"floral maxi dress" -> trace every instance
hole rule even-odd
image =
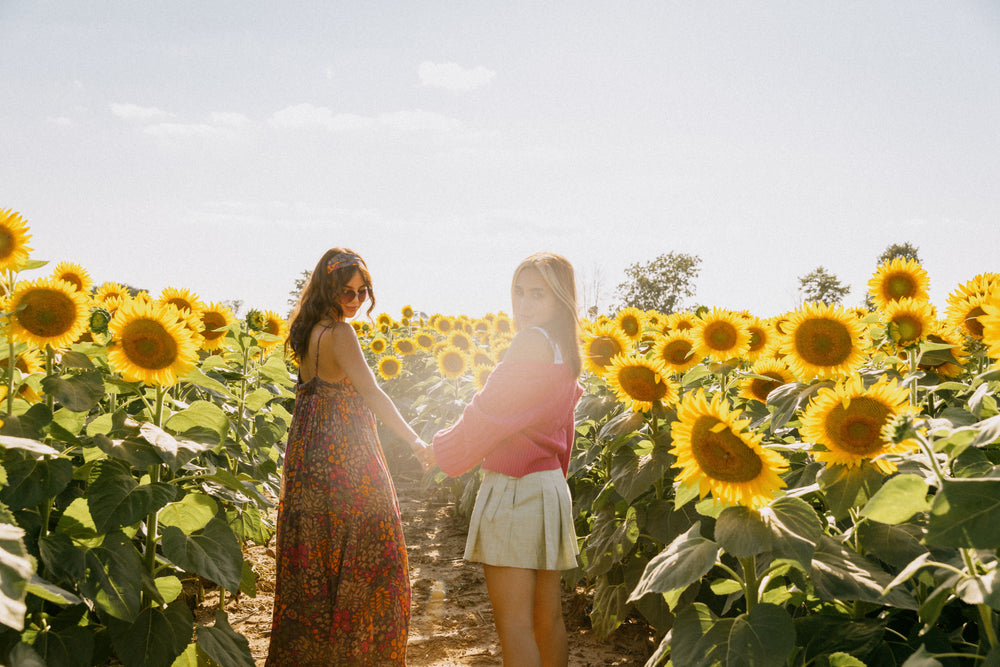
[[[316,377],[297,386],[295,407],[285,455],[283,493],[278,512],[276,572],[273,619],[267,667],[307,667],[322,665],[404,665],[409,619],[410,595],[406,552],[397,498],[377,435],[373,415],[347,377],[337,384]]]

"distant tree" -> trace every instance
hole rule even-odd
[[[802,295],[804,302],[818,302],[828,305],[840,304],[850,290],[850,286],[842,284],[837,277],[822,266],[819,266],[811,272],[799,277],[799,290]]]
[[[695,255],[670,252],[659,256],[653,260],[646,263],[634,263],[625,270],[625,280],[618,285],[616,293],[620,307],[634,307],[645,310],[653,309],[666,314],[682,309],[684,299],[695,295],[694,283],[700,271],[701,258]]]
[[[221,301],[222,305],[229,308],[235,316],[239,317],[241,308],[244,302],[242,299],[229,299]]]
[[[311,270],[304,270],[300,273],[300,277],[295,280],[295,287],[289,294],[289,298],[287,302],[291,308],[294,308],[297,303],[302,292],[311,275]]]
[[[918,248],[914,245],[908,242],[890,244],[878,257],[876,261],[876,270],[885,263],[897,258],[902,258],[906,260],[913,260],[919,263]],[[874,309],[874,302],[870,293],[866,293],[864,300],[864,306],[870,310]]]
[[[584,316],[590,319],[596,318],[599,312],[604,289],[604,275],[601,267],[595,263],[590,269],[582,272],[578,276],[577,282],[579,286],[579,304]]]
[[[920,262],[918,254],[918,248],[909,242],[905,242],[901,244],[894,243],[888,246],[879,256],[876,261],[876,266],[879,266],[898,257],[905,259],[911,259]]]

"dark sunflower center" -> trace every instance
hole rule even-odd
[[[903,344],[909,343],[919,339],[923,332],[923,325],[920,319],[910,314],[902,314],[893,320],[898,338],[899,342]]]
[[[682,340],[677,340],[669,343],[663,350],[663,355],[664,360],[673,365],[681,366],[687,363],[693,346],[690,341]]]
[[[609,336],[598,336],[592,340],[588,347],[589,357],[596,364],[600,366],[607,366],[610,362],[611,358],[622,351],[619,343]]]
[[[749,447],[726,426],[715,433],[712,429],[724,423],[709,414],[698,418],[692,429],[691,438],[692,452],[702,471],[714,479],[726,482],[748,482],[756,479],[763,468],[763,463],[755,451]]]
[[[202,315],[202,321],[205,328],[200,334],[207,340],[215,340],[225,335],[225,330],[216,331],[225,326],[226,320],[221,314],[213,312],[207,312]]]
[[[916,295],[917,289],[917,285],[910,274],[906,273],[904,274],[894,274],[889,276],[885,282],[886,294],[890,300],[899,300],[906,297],[912,297]]]
[[[977,338],[982,338],[984,331],[983,325],[978,318],[986,313],[981,307],[977,306],[968,312],[964,321],[964,326],[971,335]]]
[[[59,280],[60,279],[71,284],[75,286],[77,290],[81,290],[83,286],[83,282],[81,278],[77,275],[70,273],[59,276]]]
[[[833,319],[821,318],[813,318],[805,321],[795,330],[794,337],[795,349],[799,356],[809,364],[826,367],[836,366],[845,362],[853,351],[853,341],[848,329],[843,323]]]
[[[8,229],[0,229],[0,260],[6,259],[13,253],[16,248],[15,240],[13,235]]]
[[[41,337],[59,337],[71,329],[77,318],[76,305],[74,301],[62,291],[51,289],[33,289],[25,293],[20,303],[24,305],[24,309],[16,313],[17,320],[23,328],[35,335]]]
[[[148,319],[136,319],[126,325],[121,335],[121,341],[122,347],[129,361],[136,366],[146,369],[155,370],[167,368],[176,361],[178,354],[177,340],[157,321]]]
[[[392,377],[399,373],[400,368],[399,365],[394,359],[388,359],[383,362],[382,368],[385,375]]]
[[[880,431],[890,414],[889,408],[877,400],[865,396],[852,398],[846,408],[841,404],[830,411],[825,422],[825,430],[835,447],[856,456],[871,456],[879,452],[883,445],[880,436]]]
[[[727,351],[733,348],[736,344],[738,336],[737,330],[731,323],[723,321],[719,321],[711,323],[705,327],[703,336],[706,343],[711,349],[718,351]]]
[[[442,366],[447,373],[458,374],[464,370],[464,361],[461,355],[455,353],[445,354],[442,360]]]
[[[758,378],[754,378],[750,385],[750,391],[760,402],[765,402],[770,392],[785,383],[784,378],[778,373],[774,371],[768,371],[760,374],[774,379],[770,381]]]
[[[662,399],[666,393],[667,385],[658,379],[656,373],[650,369],[643,366],[627,366],[618,371],[618,381],[624,392],[635,400],[649,402]]]
[[[637,336],[639,332],[639,321],[634,317],[624,317],[620,324],[621,328],[628,336],[633,337]]]
[[[751,328],[750,331],[749,352],[755,352],[763,348],[766,342],[766,336],[763,331],[757,328]]]
[[[400,341],[398,348],[401,354],[411,354],[414,350],[413,344],[409,341]]]

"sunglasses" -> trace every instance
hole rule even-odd
[[[338,299],[341,304],[348,304],[357,299],[359,303],[363,303],[368,297],[368,287],[362,287],[357,291],[350,289],[343,289],[338,296]]]

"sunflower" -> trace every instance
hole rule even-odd
[[[204,307],[201,311],[200,316],[203,328],[200,332],[201,340],[201,348],[208,351],[216,350],[224,345],[227,328],[236,322],[236,317],[228,307],[216,302],[212,302]]]
[[[967,335],[977,340],[983,340],[983,324],[980,318],[987,314],[983,306],[992,298],[988,295],[977,294],[959,299],[953,295],[949,297],[949,303],[946,313],[946,321],[948,326],[962,330]]]
[[[447,335],[455,328],[455,321],[449,317],[441,315],[436,315],[432,317],[431,326],[439,332],[439,333]]]
[[[487,365],[493,367],[496,363],[493,357],[485,351],[481,350],[477,350],[472,353],[471,362],[472,366]]]
[[[403,319],[408,320],[412,319],[414,316],[414,309],[409,305],[405,305],[401,310],[401,315]]]
[[[401,355],[406,356],[414,354],[417,351],[418,347],[413,338],[409,337],[405,337],[394,341],[393,346],[395,352]]]
[[[778,387],[795,381],[795,378],[784,361],[771,358],[763,358],[756,360],[751,369],[751,374],[759,377],[746,377],[741,381],[739,395],[749,400],[756,400],[762,403],[766,403],[769,393]]]
[[[686,311],[672,313],[668,316],[665,325],[669,331],[684,330],[689,330],[694,329],[698,318],[692,312]]]
[[[480,364],[475,364],[473,367],[473,377],[477,390],[481,390],[485,385],[488,378],[494,369],[494,365]]]
[[[11,312],[10,329],[12,337],[44,349],[47,344],[58,349],[74,343],[86,329],[89,315],[87,297],[65,281],[42,278],[32,281],[19,283],[10,297],[7,310]]]
[[[461,376],[466,370],[468,361],[465,353],[457,348],[446,345],[435,355],[440,373],[446,377],[451,378],[456,378]]]
[[[435,343],[435,337],[431,334],[424,332],[419,332],[414,336],[414,340],[417,346],[421,349],[427,351],[431,350]]]
[[[651,410],[654,404],[670,404],[676,402],[678,395],[677,384],[668,379],[664,364],[660,361],[633,354],[622,353],[615,356],[605,371],[604,378],[608,386],[614,393],[619,401],[630,409],[637,412]]]
[[[677,459],[673,466],[681,469],[677,476],[679,481],[690,486],[697,483],[702,499],[710,492],[714,498],[727,504],[738,504],[750,507],[763,506],[772,500],[776,491],[786,486],[779,476],[788,468],[788,463],[779,453],[761,447],[762,434],[746,431],[749,420],[737,418],[722,395],[717,395],[709,402],[703,388],[686,395],[678,405],[677,418],[671,425],[673,444],[671,451]]]
[[[711,356],[715,360],[721,362],[741,357],[749,350],[750,334],[746,321],[741,317],[724,309],[714,308],[710,313],[706,313],[703,317],[697,320],[692,332],[693,339],[695,343],[695,354],[700,358]]]
[[[954,290],[949,294],[949,303],[952,299],[959,301],[975,296],[989,296],[1000,291],[1000,274],[994,273],[983,273],[977,275],[971,280],[962,283]]]
[[[108,353],[108,364],[127,380],[165,386],[174,385],[182,375],[195,366],[197,359],[197,342],[184,325],[176,319],[175,311],[162,304],[153,304],[138,300],[128,300],[119,307],[109,327],[114,339]]]
[[[611,359],[618,354],[631,351],[630,341],[613,322],[594,325],[590,333],[584,335],[584,340],[582,348],[582,357],[586,368],[596,375],[602,375],[606,367],[611,363]]]
[[[59,279],[71,284],[79,291],[85,294],[89,294],[93,284],[93,280],[87,271],[80,265],[70,262],[64,262],[57,264],[51,275],[51,279]]]
[[[388,341],[380,335],[372,339],[369,344],[369,349],[376,354],[382,354],[388,349]]]
[[[380,313],[376,318],[376,327],[380,329],[384,328],[391,329],[395,324],[394,319],[389,315],[385,313]]]
[[[455,331],[449,336],[448,341],[450,345],[459,349],[466,353],[471,353],[473,345],[471,338],[465,333],[461,331]]]
[[[386,380],[394,378],[400,375],[402,369],[402,365],[400,359],[394,355],[386,355],[379,360],[377,368],[379,376]]]
[[[927,336],[927,341],[931,343],[951,345],[950,349],[933,350],[920,355],[918,365],[919,369],[932,372],[941,377],[954,378],[961,374],[965,366],[967,355],[964,350],[963,340],[958,330],[948,327],[940,322],[936,322],[932,330]],[[986,335],[989,325],[984,328],[984,343],[986,340]],[[983,305],[988,309],[990,305]],[[993,355],[988,352],[989,356]]]
[[[513,326],[509,316],[503,313],[499,313],[494,324],[494,332],[498,334],[504,334],[513,335]]]
[[[42,398],[31,385],[23,381],[26,377],[45,371],[44,359],[38,349],[28,348],[16,357],[15,366],[22,376],[22,381],[16,393],[27,402],[33,404],[41,402]],[[8,390],[6,382],[0,384],[0,402],[6,399]],[[9,361],[5,359],[3,363],[5,367]]]
[[[113,298],[124,299],[130,297],[129,289],[120,283],[112,282],[103,282],[96,290],[93,299],[98,305],[103,305],[107,308],[107,302]]]
[[[880,313],[880,320],[886,324],[887,335],[898,351],[925,340],[936,324],[936,315],[933,307],[928,301],[918,301],[908,298],[904,298],[899,300],[890,302]]]
[[[881,310],[890,302],[906,298],[921,300],[928,300],[929,277],[918,261],[901,257],[897,257],[880,265],[868,283],[869,293],[876,308]]]
[[[26,262],[32,249],[26,245],[31,236],[28,232],[28,228],[20,215],[9,208],[8,210],[0,210],[0,271],[17,270]]]
[[[618,312],[615,317],[615,323],[618,328],[625,336],[634,341],[640,338],[646,323],[646,316],[644,311],[634,307],[626,307]]]
[[[161,292],[157,301],[174,306],[180,310],[188,310],[192,312],[199,312],[204,309],[205,305],[194,292],[186,288],[180,288],[166,287]]]
[[[748,349],[744,356],[747,362],[751,364],[764,357],[770,356],[777,343],[777,335],[773,326],[766,321],[754,316],[750,316],[746,319],[750,336]]]
[[[791,371],[801,380],[809,380],[816,377],[827,378],[848,375],[860,368],[866,357],[861,345],[865,327],[858,319],[838,306],[811,303],[790,314],[783,327],[788,333],[781,338],[780,349]]]
[[[816,459],[825,463],[856,467],[867,458],[886,475],[896,472],[896,465],[882,457],[888,454],[900,454],[908,451],[913,443],[909,440],[898,444],[883,439],[880,431],[894,415],[916,411],[909,404],[909,391],[892,380],[881,379],[866,389],[860,376],[856,375],[831,387],[823,388],[813,397],[803,414],[800,432],[804,441],[821,445],[824,449],[815,450]]]
[[[694,339],[689,330],[679,330],[670,333],[658,335],[654,340],[652,354],[653,358],[663,362],[667,370],[680,374],[696,366],[702,360],[694,353]]]

